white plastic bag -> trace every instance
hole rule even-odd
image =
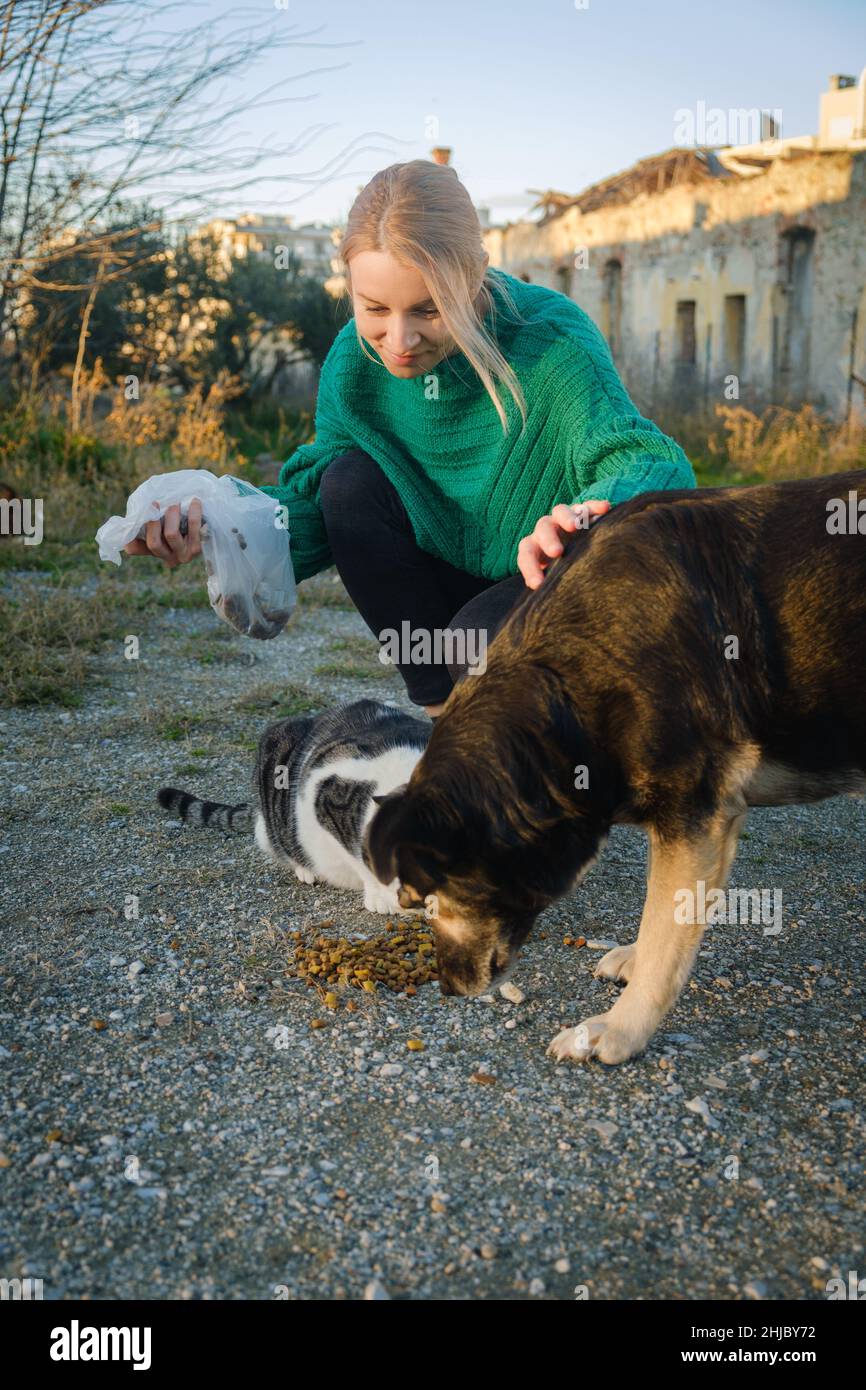
[[[161,519],[170,506],[180,503],[182,530],[191,499],[198,498],[202,505],[202,546],[210,603],[217,615],[244,635],[267,640],[283,630],[296,601],[296,589],[283,510],[274,499],[245,481],[229,476],[218,477],[207,470],[184,469],[151,477],[134,490],[128,499],[126,517],[113,516],[95,533],[101,559],[120,565],[123,546],[143,535],[146,521]]]

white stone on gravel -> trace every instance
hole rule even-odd
[[[743,1291],[748,1298],[755,1300],[764,1300],[767,1296],[767,1286],[763,1281],[756,1279],[746,1284]]]
[[[509,981],[500,986],[499,992],[501,996],[513,1004],[518,1005],[522,1003],[525,998],[525,994],[517,985]]]
[[[390,1301],[390,1296],[381,1282],[374,1279],[367,1284],[364,1290],[364,1301]]]
[[[713,1128],[719,1128],[719,1122],[712,1116],[707,1103],[703,1097],[696,1096],[684,1103],[685,1109],[700,1116],[708,1127]]]
[[[608,1121],[603,1121],[591,1120],[587,1122],[586,1128],[595,1130],[601,1137],[607,1141],[613,1139],[618,1132],[618,1126],[612,1122]]]

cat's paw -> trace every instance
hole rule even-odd
[[[316,879],[315,873],[311,870],[305,867],[294,864],[292,865],[295,875],[300,882],[307,884],[311,884],[315,883]]]
[[[394,915],[400,911],[396,890],[390,888],[384,885],[373,887],[369,886],[364,889],[364,906],[367,911],[382,914]]]

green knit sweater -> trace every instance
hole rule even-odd
[[[419,547],[474,575],[497,581],[517,572],[516,554],[519,541],[557,503],[606,498],[614,505],[648,490],[696,486],[693,470],[681,447],[638,412],[619,378],[604,337],[586,313],[563,294],[492,269],[489,274],[495,305],[484,321],[519,380],[527,402],[526,430],[510,391],[499,387],[509,426],[507,436],[491,400],[466,355],[456,350],[424,374],[409,378],[394,377],[368,342],[372,362],[361,349],[353,319],[337,335],[322,367],[317,397],[315,441],[298,448],[282,467],[278,485],[263,489],[287,506],[291,551],[297,581],[333,564],[317,497],[323,472],[338,455],[359,447],[372,457],[395,488],[406,509]],[[524,322],[516,321],[497,288],[504,282]]]

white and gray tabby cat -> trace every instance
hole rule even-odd
[[[253,832],[258,846],[277,863],[288,865],[302,882],[324,881],[334,886],[363,890],[365,909],[375,912],[400,913],[395,887],[379,883],[366,864],[363,853],[365,830],[377,809],[376,798],[407,782],[429,739],[432,726],[402,711],[395,705],[364,699],[314,715],[293,717],[268,725],[259,742],[253,781],[257,804],[243,803],[232,806],[198,798],[185,791],[165,787],[158,792],[159,805],[186,822],[230,831]]]

